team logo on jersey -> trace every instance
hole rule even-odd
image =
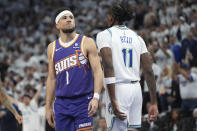
[[[85,64],[87,64],[88,60],[87,62],[87,58],[86,60],[82,53],[79,54],[79,59],[80,63],[84,65]]]
[[[108,105],[108,112],[111,114],[113,114],[112,104],[110,102]]]
[[[75,54],[72,55],[67,57],[62,60],[58,61],[55,65],[56,75],[61,72],[71,67],[73,67],[77,65],[78,64],[77,61],[77,55]]]
[[[77,66],[79,66],[79,68],[83,67],[84,69],[84,71],[86,71],[86,67],[89,67],[88,62],[88,61],[80,51],[81,50],[75,50],[76,53],[68,56],[69,57],[64,58],[60,60],[55,63],[55,67],[56,75],[57,75],[62,72],[70,68]]]
[[[79,48],[80,48],[78,43],[75,43],[73,47],[74,49]]]

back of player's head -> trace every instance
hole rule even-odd
[[[124,23],[122,22],[127,21],[131,19],[132,17],[132,13],[128,6],[130,6],[124,2],[117,2],[119,3],[114,3],[108,12],[108,14],[113,15],[111,16],[115,19],[114,20],[120,23]]]

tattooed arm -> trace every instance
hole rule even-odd
[[[2,87],[1,80],[0,81],[0,100],[3,105],[7,108],[8,108],[8,110],[12,112],[19,123],[20,125],[22,122],[22,118],[18,113],[11,103],[8,98],[4,93],[1,87]]]
[[[158,114],[157,102],[156,91],[156,84],[153,71],[152,68],[152,62],[149,54],[147,53],[145,53],[141,55],[141,61],[144,75],[149,89],[151,102],[151,105],[148,112],[149,112],[149,116],[148,119],[149,121],[156,120],[156,118]]]

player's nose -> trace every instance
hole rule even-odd
[[[67,18],[67,22],[71,22],[73,20],[71,18]]]
[[[71,23],[71,20],[67,20],[66,23],[69,24]]]

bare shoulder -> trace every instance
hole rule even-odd
[[[92,44],[95,43],[94,39],[91,38],[86,36],[84,39],[84,42],[88,44]]]
[[[51,42],[48,46],[48,49],[46,50],[50,50],[54,48],[53,47],[55,46],[55,41]]]
[[[96,44],[94,40],[95,39],[93,39],[89,37],[85,37],[84,40],[84,44],[85,42],[84,47],[86,50],[87,48],[87,51],[91,50],[95,48],[96,48]]]
[[[50,56],[51,56],[51,55],[53,51],[54,46],[55,48],[55,41],[51,42],[48,46],[47,51],[47,55]]]

